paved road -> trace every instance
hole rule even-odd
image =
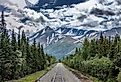
[[[64,67],[62,63],[58,63],[55,67],[44,76],[37,81],[38,82],[81,82],[78,78],[67,69]]]

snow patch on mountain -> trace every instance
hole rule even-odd
[[[27,0],[34,5],[38,3],[40,1],[38,0]]]
[[[8,13],[6,10],[5,15],[6,16],[5,18],[7,25],[7,29],[15,29],[16,32],[18,32],[18,29],[21,28],[21,30],[24,30],[30,39],[30,42],[33,42],[34,39],[44,45],[45,49],[48,49],[48,51],[45,51],[51,54],[57,55],[58,52],[60,56],[62,54],[61,52],[62,50],[65,54],[64,55],[70,52],[75,48],[77,44],[83,41],[85,37],[87,37],[91,39],[93,38],[97,38],[100,36],[100,32],[103,31],[103,34],[106,36],[113,36],[118,33],[119,34],[121,35],[121,1],[119,0],[88,0],[82,3],[74,4],[73,4],[69,6],[66,5],[60,6],[56,9],[47,9],[41,8],[37,11],[25,6],[28,6],[28,4],[36,9],[38,5],[35,5],[40,3],[44,0],[16,0],[18,1],[12,0],[0,0],[0,5],[3,5],[0,7],[6,7],[11,10]],[[56,52],[51,52],[58,48],[58,46],[60,46],[59,50],[54,51]],[[65,48],[65,45],[67,50],[68,48],[68,52],[64,52]],[[53,48],[53,50],[50,49]],[[71,41],[70,43],[68,42]]]
[[[85,2],[77,4],[74,4],[69,7],[67,6],[63,6],[62,8],[58,9],[40,9],[40,12],[27,8],[20,9],[19,6],[14,6],[16,5],[14,4],[26,6],[24,5],[26,1],[19,1],[22,3],[18,3],[19,0],[15,1],[15,2],[12,0],[8,0],[4,1],[2,0],[2,3],[9,5],[10,9],[12,9],[9,15],[6,19],[7,23],[9,28],[16,28],[16,30],[21,26],[23,26],[22,29],[28,32],[28,30],[30,35],[31,35],[43,29],[48,26],[55,31],[56,31],[61,34],[62,32],[62,30],[55,30],[61,27],[71,29],[69,28],[74,29],[90,31],[92,30],[99,31],[103,31],[107,30],[121,26],[121,20],[120,22],[121,17],[120,13],[121,7],[119,3],[119,1],[111,0],[89,0]],[[40,2],[37,0],[29,0],[27,1],[33,4]],[[71,31],[67,32],[68,33],[63,35],[73,35],[72,29]],[[12,8],[12,6],[18,7],[16,8]],[[76,35],[75,37],[81,37]],[[11,2],[12,4],[9,3]],[[92,34],[91,35],[92,37]]]

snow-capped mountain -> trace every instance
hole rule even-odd
[[[22,31],[24,29],[26,33],[30,38],[31,43],[35,37],[37,42],[41,42],[41,44],[44,44],[47,53],[54,54],[58,54],[49,49],[53,46],[59,47],[59,46],[64,44],[69,49],[64,55],[68,54],[69,52],[74,50],[75,47],[78,47],[78,44],[83,41],[84,37],[94,38],[98,38],[102,30],[105,36],[113,36],[116,34],[121,34],[121,1],[119,0],[65,0],[67,1],[61,0],[16,0],[18,1],[12,0],[0,0],[0,10],[6,9],[5,16],[7,24],[7,29],[15,29],[16,33],[20,27]],[[67,46],[69,45],[66,43],[72,44],[74,45]],[[61,49],[59,52],[60,53]]]

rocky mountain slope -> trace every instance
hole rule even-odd
[[[44,46],[46,50],[45,51],[50,54],[59,55],[63,53],[65,54],[62,55],[67,55],[69,52],[74,51],[74,47],[78,47],[79,43],[81,43],[85,37],[92,38],[98,38],[100,34],[100,32],[103,32],[105,36],[113,36],[116,34],[121,34],[121,7],[121,1],[119,0],[71,0],[72,1],[68,0],[66,2],[59,0],[16,0],[18,1],[12,0],[0,0],[0,10],[6,9],[5,13],[7,25],[7,29],[12,30],[10,29],[15,29],[16,32],[18,32],[18,29],[21,28],[21,30],[25,30],[26,33],[30,39],[31,43],[35,37],[37,42],[41,42]],[[58,47],[61,46],[58,50],[57,46]],[[65,53],[64,50],[64,49],[66,49]],[[61,53],[59,54],[56,53]]]

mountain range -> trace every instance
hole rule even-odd
[[[7,29],[10,30],[14,29],[18,34],[18,29],[20,28],[25,31],[30,40],[31,43],[35,38],[37,42],[41,42],[45,49],[45,52],[51,55],[55,55],[57,58],[61,58],[69,54],[74,53],[75,48],[77,47],[81,47],[82,42],[84,39],[86,37],[90,39],[99,37],[101,32],[106,36],[114,36],[117,34],[121,35],[121,1],[119,0],[65,0],[67,1],[61,0],[16,0],[18,1],[12,0],[0,0],[0,11],[4,10],[5,8],[5,18],[7,25]]]

